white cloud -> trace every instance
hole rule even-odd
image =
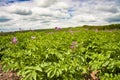
[[[5,16],[0,16],[0,22],[6,22],[11,20],[11,19]]]
[[[55,4],[53,3],[57,2],[57,0],[34,0],[34,2],[38,5],[36,6],[43,7],[50,7],[48,6]]]
[[[67,3],[62,1],[58,1],[60,2],[57,2],[53,5],[50,7],[53,9],[67,9],[71,6]]]
[[[119,22],[120,24],[120,13],[116,13],[118,14],[111,15],[110,17],[105,18],[105,20],[111,23],[114,23]]]
[[[78,22],[95,22],[96,20],[94,16],[92,15],[85,14],[81,15],[78,15],[73,17],[72,19],[77,21]]]
[[[89,24],[92,25],[96,25],[109,24],[113,22],[115,23],[119,23],[120,6],[118,4],[119,0],[114,0],[116,1],[110,0],[32,0],[34,1],[26,2],[14,3],[7,6],[0,6],[0,29],[7,29],[11,30],[20,28],[29,29],[30,27],[35,29],[50,28],[54,28],[55,26],[68,27],[74,26],[85,25]]]
[[[119,12],[118,8],[114,5],[110,5],[104,6],[98,5],[95,9],[101,12],[101,11],[104,12],[116,13]]]
[[[11,5],[6,7],[4,7],[4,10],[6,10],[6,12],[12,13],[11,14],[18,14],[18,15],[31,15],[32,14],[31,7],[30,7],[30,4],[28,5],[27,3],[25,4],[25,3],[15,3],[14,5]],[[27,4],[27,5],[26,4]],[[26,5],[26,6],[25,6]]]

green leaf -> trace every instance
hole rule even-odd
[[[51,77],[52,70],[49,70],[47,73],[47,77]]]
[[[110,62],[111,61],[106,61],[102,66],[104,67],[108,65]]]
[[[32,74],[33,80],[36,80],[37,76],[36,70],[35,72],[33,69]]]
[[[34,67],[35,70],[42,72],[42,68],[38,66]]]

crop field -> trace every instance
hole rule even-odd
[[[2,35],[0,37],[0,63],[2,66],[3,71],[7,72],[10,71],[16,71],[21,80],[119,80],[120,78],[120,30],[92,30],[75,28],[73,28],[68,29],[57,29],[53,30],[37,31],[18,32],[10,34]]]

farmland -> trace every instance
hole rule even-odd
[[[13,70],[11,71],[16,71],[19,76],[21,76],[21,80],[100,80],[119,80],[120,76],[120,30],[100,30],[96,29],[90,30],[82,28],[69,28],[67,29],[54,30],[34,31],[18,32],[10,34],[5,34],[1,33],[0,40],[0,64],[2,64],[2,69],[7,72],[8,71]]]

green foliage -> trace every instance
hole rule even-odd
[[[99,26],[94,26],[84,25],[83,28],[87,28],[91,30],[93,29],[104,30],[115,30],[120,29],[120,24],[113,24],[109,25]]]
[[[119,80],[120,76],[120,32],[118,31],[109,32],[101,31],[96,32],[94,31],[78,29],[74,30],[70,29],[70,30],[65,29],[67,30],[56,31],[48,32],[50,31],[33,32],[17,33],[7,36],[0,36],[0,54],[1,62],[3,66],[3,70],[5,71],[14,70],[18,72],[18,75],[22,76],[22,80],[79,80],[92,79],[91,75],[92,71],[98,71],[100,72],[93,75],[102,80]],[[11,41],[13,37],[16,37],[18,41],[16,44],[12,44]],[[33,39],[30,37],[32,36],[36,37]]]

